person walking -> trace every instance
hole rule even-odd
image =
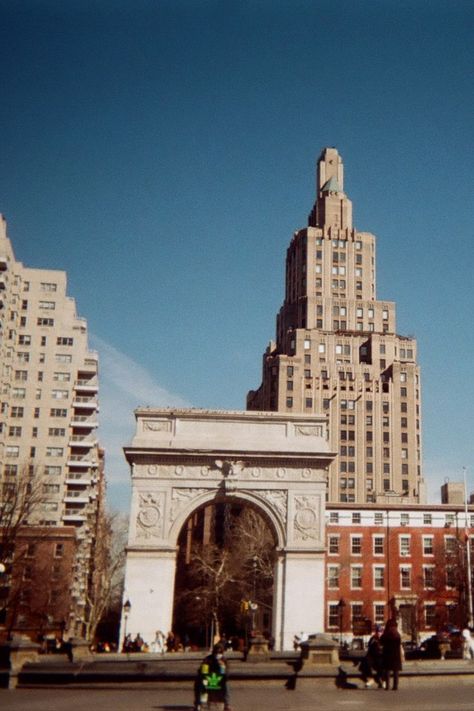
[[[397,691],[399,680],[399,673],[402,669],[402,652],[401,637],[398,630],[398,626],[395,619],[391,619],[386,622],[384,632],[380,638],[380,642],[382,646],[382,667],[386,690],[390,689],[390,672],[393,672],[393,684],[392,689]]]
[[[470,629],[467,624],[466,624],[462,632],[463,642],[463,659],[470,660],[474,659],[474,640],[472,637]]]
[[[362,660],[360,667],[362,678],[367,689],[372,685],[375,680],[379,688],[383,687],[382,652],[382,646],[380,641],[381,635],[381,629],[379,625],[376,625],[373,634],[369,640],[366,656]]]
[[[228,675],[227,662],[224,657],[224,648],[222,644],[218,643],[214,645],[211,655],[206,656],[199,667],[194,686],[194,711],[231,711],[229,698]]]

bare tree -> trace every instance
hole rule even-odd
[[[94,560],[94,569],[91,586],[88,593],[89,617],[86,638],[92,640],[95,636],[97,627],[106,614],[114,607],[120,604],[123,589],[125,557],[125,551],[128,527],[128,518],[123,514],[116,512],[105,512],[99,521],[96,539],[96,546]]]

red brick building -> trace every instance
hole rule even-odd
[[[405,638],[417,639],[429,636],[449,622],[462,627],[468,618],[467,539],[471,548],[471,558],[474,562],[474,506],[470,506],[466,517],[464,505],[404,505],[400,503],[383,506],[371,504],[353,506],[348,504],[327,505],[327,536],[325,600],[325,627],[327,632],[346,641],[368,633],[374,624],[381,624],[394,614],[398,617],[400,630]]]
[[[54,637],[67,629],[71,608],[75,569],[75,558],[77,545],[76,530],[72,527],[49,527],[31,526],[20,529],[15,541],[14,560],[7,564],[5,573],[0,580],[0,640],[15,634],[27,635],[35,641],[45,637]]]

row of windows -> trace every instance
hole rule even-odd
[[[328,626],[332,628],[342,629],[342,608],[340,602],[330,602],[328,605]],[[425,627],[434,629],[437,625],[436,602],[425,602],[423,608]],[[350,603],[350,609],[351,625],[353,626],[365,619],[364,611],[364,607],[362,603]],[[386,617],[386,607],[384,603],[373,603],[373,611],[372,616],[374,624],[384,624]],[[444,603],[449,614],[449,603]]]
[[[60,476],[62,471],[61,466],[53,465],[46,465],[43,469],[43,473],[48,476]],[[18,465],[14,464],[6,464],[4,467],[4,473],[6,477],[16,477],[18,474]]]
[[[386,525],[387,519],[386,515],[382,512],[374,512],[373,517],[373,525]],[[449,512],[444,514],[444,522],[445,526],[451,526],[456,524],[456,517],[455,513]],[[329,511],[329,524],[337,524],[341,523],[341,514],[337,511]],[[354,511],[349,514],[352,525],[362,524],[362,517],[361,512]],[[398,520],[401,526],[405,526],[410,524],[410,514],[406,512],[400,512]],[[423,521],[423,525],[433,525],[433,514],[428,512],[423,512],[422,517]],[[474,514],[470,514],[469,521],[469,526],[474,529]],[[393,514],[391,514],[390,523],[394,524]],[[464,526],[464,519],[458,524]],[[364,520],[364,524],[368,525],[368,521]],[[342,514],[344,517],[346,514]]]
[[[442,584],[447,588],[455,588],[457,580],[457,572],[455,567],[447,567],[444,572],[444,577],[442,581],[438,579],[436,573],[437,569],[435,565],[422,565],[422,579],[423,589],[434,589]],[[411,590],[413,586],[413,571],[410,565],[399,565],[399,586],[401,590]],[[374,590],[386,588],[386,570],[384,565],[372,565],[372,587]],[[350,589],[363,589],[363,584],[362,576],[363,574],[363,565],[350,565]],[[340,567],[337,565],[329,565],[327,568],[327,585],[329,589],[338,589],[340,586]]]
[[[349,242],[345,240],[335,239],[331,239],[332,246],[336,248],[345,249],[349,243]],[[319,237],[315,239],[315,244],[318,246],[324,246],[324,237]],[[354,242],[354,246],[356,250],[362,250],[362,241],[358,240]],[[329,240],[329,238],[327,235],[326,239]]]
[[[73,346],[74,341],[73,337],[65,337],[59,336],[56,340],[56,345],[67,346]],[[20,334],[18,337],[18,345],[31,345],[32,341],[31,335],[27,334]],[[46,346],[47,342],[47,337],[42,335],[41,340],[41,346]],[[52,325],[50,324],[38,324],[39,325]]]
[[[7,434],[11,437],[22,437],[22,426],[10,426]],[[52,437],[61,436],[65,436],[66,432],[65,428],[48,428],[48,436]],[[38,437],[38,428],[34,427],[32,430],[32,437],[34,438]]]
[[[20,451],[20,447],[16,445],[7,445],[5,448],[5,453],[6,457],[11,458],[18,458]],[[64,449],[60,447],[56,447],[48,446],[45,452],[47,457],[62,457],[64,453]],[[36,454],[36,447],[30,447],[30,457],[34,457]]]
[[[378,534],[372,534],[372,551],[373,555],[384,555],[385,551],[385,536]],[[399,554],[402,556],[411,556],[411,535],[399,534]],[[362,555],[362,548],[363,536],[358,534],[351,534],[350,539],[350,551],[352,555]],[[340,555],[340,536],[337,534],[331,534],[328,538],[328,551],[330,555]],[[423,555],[428,556],[434,555],[434,537],[430,535],[422,536],[422,547]],[[444,539],[445,551],[448,553],[454,553],[457,545],[455,536],[446,536]]]

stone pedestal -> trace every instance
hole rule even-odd
[[[263,661],[268,661],[270,658],[270,652],[268,646],[268,640],[264,636],[256,634],[251,639],[250,644],[248,652],[246,656],[246,661],[256,662]]]
[[[67,644],[66,642],[66,648],[68,659],[72,662],[83,661],[88,659],[92,660],[92,654],[90,650],[90,646],[88,641],[81,638],[71,638]]]
[[[332,665],[337,666],[339,662],[338,644],[329,636],[322,634],[317,634],[307,642],[301,644],[301,657],[305,665]]]
[[[13,639],[2,645],[2,652],[1,656],[9,673],[8,678],[8,688],[16,688],[18,681],[18,676],[24,664],[28,662],[37,662],[40,645],[31,641],[29,637],[23,636],[14,636]]]

